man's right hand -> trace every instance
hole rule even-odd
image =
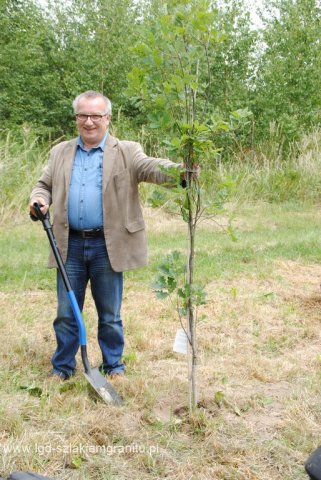
[[[45,203],[47,202],[41,197],[35,197],[37,198],[33,198],[32,201],[29,206],[30,208],[30,212],[33,216],[37,217],[37,215],[33,205],[34,203],[38,203],[40,207],[41,211],[44,215],[46,214],[49,208],[49,205]]]

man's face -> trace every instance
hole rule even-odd
[[[97,121],[93,121],[90,116],[83,120],[77,118],[77,126],[80,135],[86,148],[91,148],[97,146],[103,138],[105,134],[111,119],[110,115],[106,113],[106,106],[104,100],[99,97],[94,98],[81,98],[78,103],[76,115],[104,115]]]

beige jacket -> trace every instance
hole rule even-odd
[[[131,141],[121,141],[109,135],[106,144],[103,161],[103,222],[105,241],[110,261],[114,271],[119,272],[141,267],[147,264],[147,246],[144,221],[139,199],[138,186],[140,182],[148,182],[158,184],[173,183],[173,179],[161,172],[159,167],[179,167],[179,165],[168,160],[149,157],[145,154],[139,144]],[[76,150],[76,139],[58,144],[52,149],[48,163],[45,168],[42,175],[32,191],[30,198],[32,202],[38,196],[44,198],[49,205],[53,204],[54,213],[53,220],[53,231],[64,262],[67,257],[69,228],[67,211],[69,187],[72,167]],[[51,251],[48,264],[49,268],[56,267],[56,262]]]

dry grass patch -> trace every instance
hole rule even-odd
[[[133,280],[126,285],[123,309],[126,338],[127,379],[119,388],[126,400],[125,407],[118,408],[100,403],[81,374],[82,366],[78,359],[79,370],[74,379],[62,385],[52,384],[47,379],[54,342],[51,324],[55,313],[55,292],[37,291],[21,293],[0,293],[2,339],[1,354],[0,444],[2,451],[0,471],[5,476],[13,470],[32,470],[61,479],[171,479],[291,480],[306,479],[302,464],[308,455],[318,444],[321,432],[320,361],[319,284],[321,267],[297,262],[276,261],[270,278],[264,279],[253,273],[212,282],[208,287],[208,304],[201,309],[207,318],[199,324],[199,365],[198,369],[199,409],[192,417],[187,412],[187,371],[185,358],[172,352],[172,347],[178,322],[169,303],[158,301],[147,287],[136,286]],[[99,364],[100,354],[96,339],[96,320],[94,306],[88,295],[85,314],[88,329],[89,357],[93,364]]]

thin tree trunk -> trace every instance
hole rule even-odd
[[[188,226],[189,242],[188,265],[188,273],[187,282],[189,286],[189,295],[187,309],[187,318],[189,341],[190,339],[189,346],[188,370],[189,380],[189,405],[190,411],[194,411],[197,406],[197,394],[196,371],[197,363],[196,328],[195,307],[193,299],[194,266],[195,246],[195,228],[194,223],[192,201],[190,197],[190,191],[187,192],[189,208],[189,219]]]

